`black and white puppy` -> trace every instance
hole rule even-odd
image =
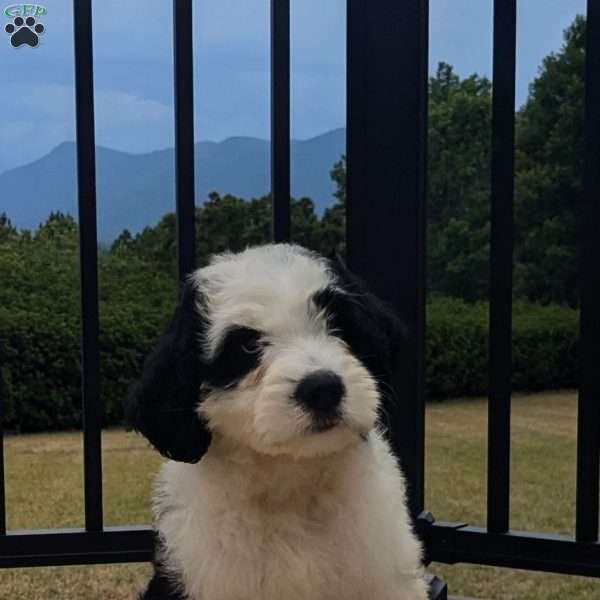
[[[421,548],[412,531],[405,501],[405,483],[386,440],[376,426],[381,397],[394,368],[401,368],[401,327],[394,315],[342,266],[294,245],[269,245],[214,257],[208,266],[191,274],[169,328],[145,365],[143,376],[132,392],[130,421],[169,461],[160,469],[154,501],[155,525],[160,542],[153,578],[142,596],[143,600],[421,600],[427,597],[421,565]]]

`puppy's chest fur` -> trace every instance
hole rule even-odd
[[[371,440],[337,456],[315,461],[284,462],[278,459],[239,462],[222,460],[218,446],[197,465],[168,463],[161,474],[156,504],[157,526],[164,543],[164,561],[175,580],[182,581],[190,600],[241,600],[248,597],[263,600],[287,599],[318,600],[383,598],[420,598],[416,584],[415,590],[398,590],[395,583],[406,580],[407,569],[417,575],[419,550],[404,513],[403,482],[384,441],[373,435]]]

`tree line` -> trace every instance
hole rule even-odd
[[[538,75],[531,84],[527,101],[516,113],[515,247],[515,297],[543,303],[577,304],[577,270],[583,202],[583,103],[585,48],[585,19],[578,16],[565,32],[563,48],[544,59]],[[489,274],[491,119],[492,84],[487,78],[474,75],[461,79],[450,65],[441,62],[429,82],[429,115],[427,215],[428,219],[427,258],[428,286],[431,292],[475,301],[487,298]],[[235,251],[270,239],[271,197],[244,199],[228,194],[213,193],[196,211],[197,263],[202,265],[210,254],[228,249]],[[326,254],[344,251],[344,220],[346,196],[346,162],[343,156],[330,173],[336,185],[334,204],[318,216],[311,198],[292,199],[292,240]],[[152,262],[159,268],[175,273],[175,218],[171,212],[158,223],[134,235],[125,229],[105,253]],[[0,224],[0,236],[31,236],[39,241],[47,228],[56,229],[60,215],[51,215],[48,224],[41,225],[38,233],[16,232],[10,225],[9,216],[4,215]],[[75,228],[72,222],[64,227],[65,231]],[[371,198],[373,205],[386,199]]]

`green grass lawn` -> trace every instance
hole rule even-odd
[[[576,394],[571,392],[550,392],[541,394],[515,396],[512,407],[511,524],[512,529],[552,532],[571,535],[574,531],[576,461]],[[439,521],[466,521],[474,525],[484,525],[486,505],[487,417],[487,402],[469,399],[427,405],[427,476],[426,505]],[[595,579],[485,567],[461,565],[448,566],[434,563],[430,569],[448,582],[451,593],[485,599],[519,600],[600,599],[600,579]]]
[[[574,522],[576,396],[571,392],[516,396],[513,405],[513,438],[511,524],[515,529],[551,531],[572,534]],[[9,528],[79,527],[83,524],[82,466],[81,435],[73,433],[9,436],[6,441],[7,508]],[[464,521],[479,525],[484,524],[485,514],[486,432],[486,401],[469,399],[427,405],[427,507],[439,520]],[[150,572],[149,565],[117,565],[109,566],[0,570],[0,599],[36,600],[133,599]],[[140,437],[120,431],[108,431],[103,434],[105,521],[107,525],[141,524],[150,522],[149,502],[152,478],[161,460]],[[433,565],[430,569],[447,580],[452,594],[488,599],[600,599],[600,580],[482,567]]]

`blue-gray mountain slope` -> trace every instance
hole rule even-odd
[[[174,152],[170,149],[135,155],[109,149],[97,147],[97,203],[99,239],[103,242],[110,242],[125,228],[137,233],[147,225],[155,224],[162,216],[174,209]],[[32,229],[45,220],[50,212],[57,211],[77,215],[75,159],[75,145],[65,141],[41,159],[0,174],[0,212],[6,212],[16,227]],[[228,193],[245,198],[259,197],[269,192],[270,186],[270,147],[268,141],[255,138],[235,137],[219,142],[198,142],[195,147],[196,183],[196,204],[201,205],[210,192]],[[293,140],[291,145],[292,165],[292,194],[297,197],[308,196],[315,202],[318,213],[333,202],[334,186],[329,175],[332,166],[345,151],[345,129],[337,129],[307,140]]]

